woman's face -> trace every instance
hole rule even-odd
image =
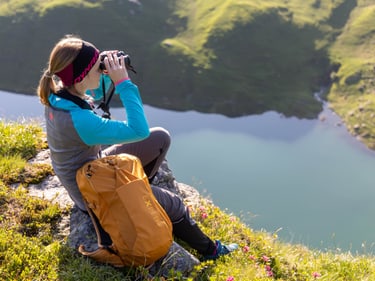
[[[99,67],[100,63],[100,57],[96,62],[95,64],[88,73],[86,77],[85,77],[83,81],[85,81],[85,88],[90,89],[95,89],[99,87],[100,77],[102,73],[102,71]]]

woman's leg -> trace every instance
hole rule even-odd
[[[171,140],[169,132],[163,128],[159,127],[154,127],[150,129],[150,136],[146,139],[138,142],[125,144],[113,145],[103,150],[103,156],[113,155],[122,153],[126,153],[131,154],[138,157],[141,160],[144,170],[150,180],[157,172],[167,153],[170,146]]]
[[[211,255],[216,252],[216,244],[205,234],[202,231],[196,223],[190,216],[188,210],[180,198],[175,194],[169,191],[155,186],[151,186],[154,195],[159,203],[163,208],[166,212],[170,219],[173,225],[173,234],[178,238],[186,242],[194,249],[204,256]]]

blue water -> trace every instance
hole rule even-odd
[[[168,129],[172,136],[172,146],[168,155],[168,161],[177,181],[186,183],[195,187],[203,194],[211,198],[215,204],[226,210],[239,216],[254,230],[264,229],[269,232],[278,231],[280,239],[293,243],[302,243],[308,246],[321,249],[340,249],[355,252],[373,252],[375,239],[375,205],[373,201],[375,197],[375,154],[350,135],[344,126],[338,126],[341,120],[326,107],[317,120],[300,120],[296,118],[285,118],[274,112],[270,112],[260,115],[232,119],[217,114],[202,114],[194,111],[184,112],[170,111],[144,106],[151,126],[162,126]],[[26,120],[31,117],[41,118],[43,110],[36,97],[0,92],[3,101],[0,106],[0,117],[13,120]],[[125,114],[122,109],[112,109],[112,116],[117,119],[124,118]]]

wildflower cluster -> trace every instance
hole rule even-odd
[[[273,277],[274,275],[273,269],[272,268],[273,260],[269,257],[267,255],[263,255],[259,258],[252,254],[251,253],[248,257],[248,259],[254,262],[257,268],[262,267],[263,267],[265,271],[266,276],[269,277]],[[243,247],[242,250],[244,253],[248,253],[250,249],[250,247],[246,245],[246,246]]]

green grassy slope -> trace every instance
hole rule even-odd
[[[375,56],[373,50],[373,43],[375,39],[375,1],[358,1],[358,7],[353,12],[343,32],[337,39],[333,45],[330,52],[332,59],[342,65],[334,76],[335,80],[328,97],[334,110],[343,118],[348,128],[352,134],[356,135],[366,143],[370,148],[375,149],[375,127],[373,121],[375,110],[375,85],[374,74]]]
[[[261,113],[268,110],[275,110],[290,115],[307,118],[315,118],[321,109],[321,105],[314,99],[313,94],[320,86],[329,84],[329,73],[332,67],[327,54],[328,46],[340,26],[345,23],[351,9],[355,7],[355,1],[284,1],[220,1],[213,4],[206,1],[179,1],[175,9],[176,16],[184,20],[181,30],[174,38],[164,39],[163,44],[168,53],[190,57],[196,68],[184,70],[184,74],[190,78],[184,81],[191,95],[187,96],[180,92],[172,100],[185,100],[186,104],[196,109],[223,113],[229,116],[237,116],[252,113]],[[199,95],[199,100],[193,97]]]

